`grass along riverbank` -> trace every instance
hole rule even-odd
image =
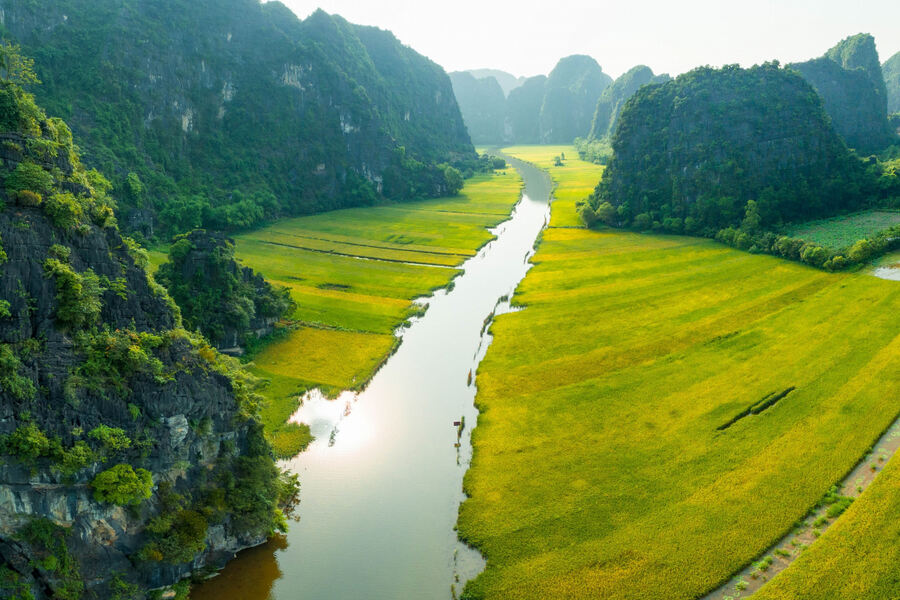
[[[498,317],[492,328],[494,341],[477,375],[480,418],[474,433],[475,458],[464,482],[469,498],[460,508],[459,533],[484,551],[488,569],[466,588],[471,598],[694,598],[717,587],[789,531],[857,462],[896,416],[900,377],[900,285],[864,274],[832,275],[770,257],[739,252],[704,239],[553,227],[545,231],[531,270],[513,300],[527,309]],[[554,223],[571,223],[572,204],[554,203]],[[592,189],[597,181],[572,182],[572,189]]]
[[[590,196],[602,176],[605,167],[581,160],[575,146],[515,146],[503,149],[504,153],[533,164],[548,171],[557,185],[554,195],[554,208],[551,215],[550,227],[582,227],[583,224],[575,208],[576,202],[583,200]],[[562,166],[558,167],[554,165],[556,156],[565,157]]]
[[[284,337],[266,345],[254,358],[251,371],[270,382],[266,391],[268,403],[263,412],[265,425],[279,456],[295,455],[310,439],[307,428],[285,423],[297,407],[300,393],[316,387],[328,393],[361,388],[398,344],[394,329],[419,310],[412,301],[448,284],[460,271],[456,268],[493,237],[487,229],[507,219],[520,194],[521,179],[512,168],[468,180],[460,197],[343,210],[282,221],[262,229],[236,236],[236,256],[246,265],[263,274],[271,282],[288,287],[298,307],[293,317],[301,325]]]

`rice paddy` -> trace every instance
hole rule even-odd
[[[550,172],[553,180],[558,186],[554,195],[554,209],[551,216],[551,227],[582,227],[583,224],[575,208],[575,203],[584,200],[592,194],[603,173],[604,167],[580,160],[575,146],[516,146],[503,149],[503,152],[535,165]],[[557,156],[564,158],[562,166],[554,166],[554,160]]]
[[[468,498],[460,508],[459,533],[486,554],[487,568],[465,591],[469,598],[696,598],[718,587],[781,538],[855,465],[900,412],[900,285],[863,274],[830,274],[779,259],[740,252],[708,240],[571,228],[575,197],[596,184],[596,172],[579,175],[549,167],[559,185],[550,228],[544,232],[534,263],[513,300],[526,310],[499,316],[491,328],[495,339],[477,373],[479,420],[473,434],[475,457],[464,481]],[[896,475],[873,486],[820,542],[838,548],[842,534],[896,514]],[[895,528],[873,533],[867,556],[849,557],[854,547],[843,549],[848,561],[872,565],[872,575],[858,578],[857,597],[897,597],[896,572],[876,563],[897,547]],[[771,598],[800,597],[820,575],[797,562],[774,581]],[[506,152],[545,165],[559,150],[530,148]],[[879,499],[893,493],[890,505]]]
[[[487,229],[505,220],[519,198],[521,179],[512,169],[470,179],[459,197],[343,210],[287,220],[236,237],[236,257],[275,284],[287,286],[298,307],[293,319],[300,325],[286,336],[265,346],[254,358],[251,371],[269,382],[266,392],[269,401],[262,417],[279,456],[295,455],[309,439],[305,428],[284,424],[297,407],[299,394],[315,387],[331,394],[363,387],[396,346],[395,329],[418,310],[412,301],[448,284],[459,273],[458,267],[493,237]]]
[[[878,210],[869,210],[857,213],[799,224],[788,229],[785,233],[789,236],[813,242],[836,251],[844,250],[853,245],[856,241],[873,236],[881,231],[900,224],[900,211]]]

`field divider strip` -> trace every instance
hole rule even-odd
[[[324,254],[346,257],[361,260],[369,260],[383,262],[395,263],[436,268],[456,269],[455,265],[445,265],[430,263],[410,261],[405,260],[363,256],[339,252],[331,250],[318,249],[277,242],[258,240],[260,243],[282,247],[292,248],[300,250]]]

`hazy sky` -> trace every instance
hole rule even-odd
[[[342,15],[350,21],[391,30],[401,41],[443,66],[448,71],[486,67],[503,69],[517,75],[548,73],[559,58],[576,53],[591,54],[609,75],[617,76],[637,64],[646,64],[656,72],[677,74],[703,64],[717,65],[739,63],[746,66],[772,59],[790,62],[816,57],[847,35],[868,31],[875,36],[882,62],[900,50],[900,0],[683,0],[671,1],[629,0],[439,0],[281,0],[303,19],[317,8]]]

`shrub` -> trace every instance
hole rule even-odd
[[[56,301],[57,299],[56,318],[59,323],[71,329],[77,329],[94,324],[99,317],[102,306],[100,298],[102,291],[99,278],[90,268],[81,274],[77,273],[67,263],[55,258],[48,258],[44,263],[44,269],[47,276],[55,279],[57,290]]]
[[[9,394],[20,401],[29,400],[33,399],[36,392],[34,384],[30,378],[20,375],[21,361],[17,352],[8,344],[0,344],[0,389]]]
[[[122,506],[131,505],[137,505],[152,495],[152,476],[150,472],[140,468],[135,471],[131,465],[122,463],[115,466],[98,474],[91,483],[94,493],[95,500]]]
[[[105,453],[116,453],[131,448],[132,442],[123,429],[110,427],[102,424],[89,432],[89,437],[96,440],[101,444],[102,448]]]
[[[6,177],[5,184],[7,191],[16,196],[21,192],[26,190],[36,194],[45,194],[51,190],[53,183],[53,179],[52,175],[40,166],[30,161],[26,160],[18,164],[16,168]]]
[[[82,204],[75,196],[68,192],[52,194],[44,203],[44,210],[53,223],[58,227],[68,229],[74,228],[81,223],[84,210]]]
[[[4,445],[4,449],[6,453],[26,462],[31,462],[48,454],[50,449],[50,441],[46,435],[33,423],[29,423],[25,425],[21,425],[11,434],[6,439]]]

